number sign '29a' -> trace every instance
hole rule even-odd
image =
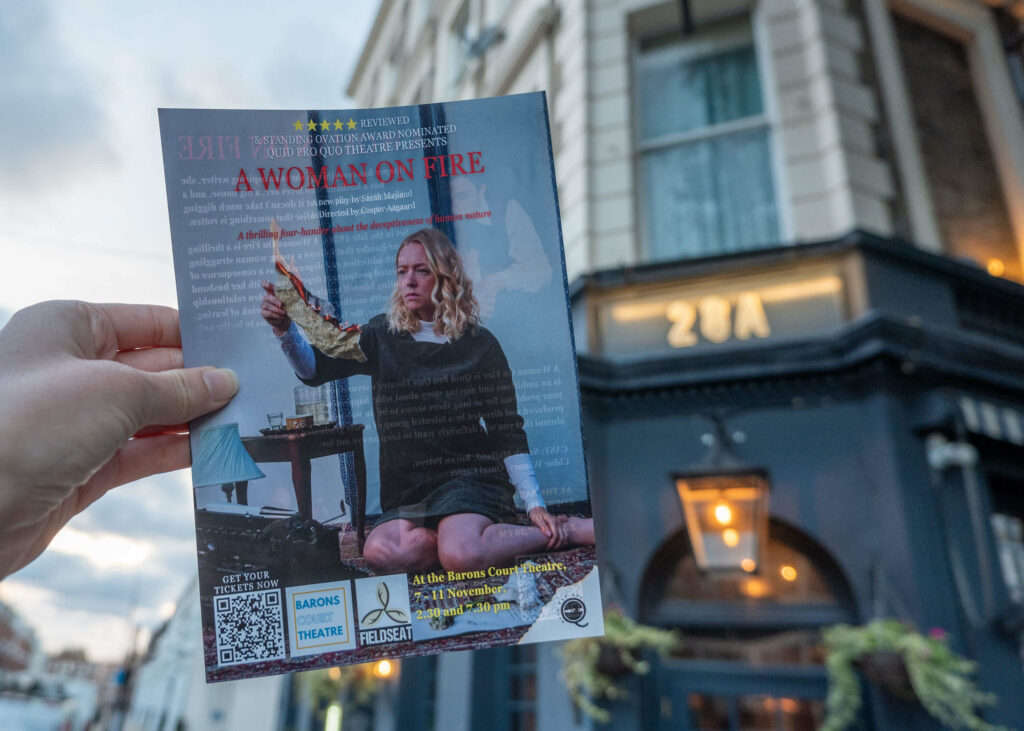
[[[679,283],[654,287],[630,287],[608,293],[596,302],[597,331],[594,346],[604,355],[636,356],[747,341],[804,337],[829,331],[847,319],[843,281],[838,264],[822,265],[690,283]]]
[[[732,337],[743,339],[754,337],[765,338],[771,336],[771,328],[760,297],[756,291],[741,292],[735,299],[735,306],[726,297],[711,295],[699,299],[695,302],[681,299],[671,301],[666,307],[666,317],[672,324],[667,335],[667,341],[672,347],[681,348],[697,345],[700,341],[697,330],[707,340],[716,343],[724,342]]]

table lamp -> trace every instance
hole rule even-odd
[[[227,501],[231,503],[231,493],[233,489],[237,491],[237,504],[247,504],[247,481],[266,477],[246,450],[239,435],[237,422],[203,428],[199,434],[199,446],[193,458],[192,476],[194,488],[216,485],[220,485],[225,494]]]

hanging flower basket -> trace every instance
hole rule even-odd
[[[854,665],[869,682],[896,697],[908,701],[914,701],[918,700],[917,696],[910,678],[904,658],[899,652],[890,651],[866,653],[854,661]]]
[[[637,659],[633,650],[611,643],[599,641],[599,647],[597,659],[595,665],[595,671],[610,678],[617,678],[625,675],[636,665]],[[626,658],[622,657],[625,652]]]
[[[649,663],[639,657],[642,650],[649,650],[665,655],[678,647],[679,641],[676,633],[637,623],[617,610],[609,609],[604,616],[606,633],[604,637],[581,638],[568,641],[562,647],[562,677],[573,701],[581,711],[601,723],[607,723],[610,718],[609,710],[597,705],[597,701],[614,700],[624,697],[627,692],[616,683],[630,672],[642,676],[650,671]]]
[[[945,728],[966,728],[975,731],[1007,731],[983,720],[979,715],[980,708],[995,704],[995,696],[978,689],[971,677],[976,669],[975,664],[949,649],[944,631],[935,629],[925,637],[903,623],[889,619],[879,619],[862,626],[837,625],[823,631],[829,682],[826,719],[821,731],[843,731],[856,722],[861,704],[861,690],[857,670],[870,682],[899,698],[917,702]]]

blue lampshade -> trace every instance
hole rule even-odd
[[[194,488],[257,479],[265,477],[246,450],[239,435],[237,422],[204,428],[200,431],[198,450],[194,456],[192,470]]]

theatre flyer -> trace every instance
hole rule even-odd
[[[231,368],[239,374],[240,392],[227,407],[191,423],[192,474],[205,662],[210,682],[450,651],[602,635],[603,623],[561,234],[545,97],[537,93],[471,101],[380,109],[275,111],[162,109],[160,123],[185,364]]]

